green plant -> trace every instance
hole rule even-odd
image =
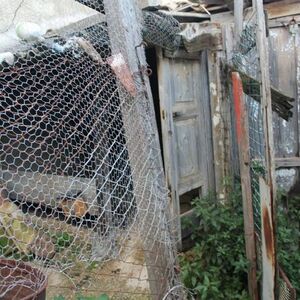
[[[69,247],[74,239],[74,237],[66,232],[58,232],[54,234],[53,233],[52,239],[58,251],[59,250]]]
[[[296,290],[298,295],[300,294],[300,226],[300,197],[295,197],[288,199],[287,195],[281,194],[278,198],[277,221],[277,249],[278,261],[281,267],[291,282],[293,286]]]
[[[192,238],[195,242],[195,246],[188,252],[180,256],[181,266],[181,273],[184,284],[200,299],[248,299],[247,286],[247,273],[248,263],[245,254],[243,224],[242,201],[241,192],[239,187],[231,188],[230,197],[224,202],[219,201],[211,194],[206,197],[194,200],[193,204],[195,212],[199,220],[198,224],[191,224],[189,220],[185,220],[185,226],[190,226],[193,230]]]
[[[197,224],[193,223],[188,219],[184,220],[183,225],[193,229],[192,239],[195,241],[195,246],[189,251],[180,255],[181,269],[181,274],[184,284],[200,299],[248,299],[247,288],[247,260],[245,256],[243,222],[242,199],[240,188],[238,185],[229,192],[229,197],[224,201],[220,201],[210,194],[206,197],[194,200],[193,205],[199,221]],[[278,262],[295,288],[298,295],[300,292],[300,197],[289,198],[284,194],[280,193],[277,197],[278,206],[277,211],[277,248]],[[261,166],[258,163],[255,167],[255,172],[262,172]]]

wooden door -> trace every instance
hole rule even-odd
[[[190,59],[182,58],[168,58],[163,56],[162,52],[158,52],[158,75],[162,130],[163,150],[164,162],[169,191],[170,189],[172,211],[177,221],[177,227],[179,240],[181,240],[181,228],[179,216],[187,215],[193,211],[185,207],[185,201],[207,192],[214,185],[213,158],[211,124],[208,79],[206,52],[204,52]]]

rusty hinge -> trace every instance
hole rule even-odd
[[[166,117],[165,110],[161,110],[162,119],[165,120]]]

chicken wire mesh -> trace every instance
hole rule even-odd
[[[153,45],[158,46],[170,51],[174,51],[178,49],[180,45],[181,41],[181,37],[180,37],[179,33],[181,29],[180,24],[174,17],[163,12],[157,11],[148,11],[144,10],[143,13],[143,31],[142,29],[144,39],[149,45]]]
[[[245,26],[240,38],[240,42],[232,57],[232,65],[242,74],[246,74],[241,76],[243,82],[243,86],[245,101],[247,107],[249,128],[250,162],[251,183],[254,227],[256,239],[257,261],[257,268],[260,273],[262,270],[262,252],[261,237],[262,233],[261,218],[261,206],[260,195],[259,178],[260,176],[265,177],[266,173],[265,144],[261,101],[260,84],[260,78],[259,57],[256,45],[256,17],[254,14]]]
[[[24,38],[21,51],[13,53],[13,61],[3,60],[0,67],[1,104],[0,233],[0,258],[13,259],[19,263],[9,269],[0,264],[0,299],[13,299],[10,294],[13,289],[15,297],[26,286],[27,292],[36,290],[38,284],[44,284],[45,278],[40,282],[34,275],[24,278],[14,274],[23,261],[50,274],[57,271],[63,272],[73,285],[56,283],[55,289],[64,288],[107,294],[118,299],[145,297],[160,299],[166,294],[174,300],[181,293],[176,268],[176,247],[173,241],[171,221],[168,212],[167,190],[164,183],[159,146],[144,72],[146,65],[141,43],[141,15],[133,1],[103,1],[83,0],[79,1],[93,10],[93,16],[74,26],[49,31],[43,36],[34,36],[31,41]],[[128,30],[119,18],[120,10],[137,22]],[[134,43],[128,45],[128,38]]]
[[[279,272],[279,292],[278,299],[281,300],[295,300],[297,299],[296,295],[296,291],[293,287],[286,275],[280,267]]]

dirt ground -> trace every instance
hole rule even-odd
[[[90,263],[78,262],[71,268],[62,273],[52,269],[48,269],[48,278],[47,299],[51,300],[60,295],[67,299],[76,299],[77,295],[90,296],[99,296],[104,293],[108,295],[112,299],[129,300],[133,299],[142,300],[150,299],[149,294],[149,287],[147,271],[145,264],[144,255],[139,246],[137,240],[132,239],[127,243],[130,243],[129,247],[126,247],[120,255],[125,260],[112,260],[105,262],[96,262]]]

